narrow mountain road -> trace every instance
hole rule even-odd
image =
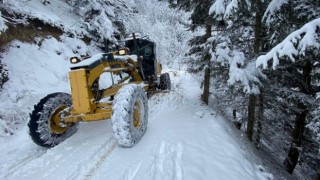
[[[105,121],[86,123],[81,123],[76,134],[54,148],[46,149],[34,145],[27,133],[26,128],[8,139],[1,139],[0,179],[84,179],[141,180],[150,180],[219,179],[243,179],[247,180],[272,179],[272,175],[259,170],[259,166],[253,164],[244,158],[245,153],[238,144],[227,132],[222,118],[206,106],[202,106],[199,101],[201,92],[198,82],[191,76],[183,72],[170,72],[174,90],[167,93],[160,93],[153,96],[149,99],[149,123],[147,132],[139,143],[132,148],[119,148],[115,140],[112,136],[112,130],[110,121]]]

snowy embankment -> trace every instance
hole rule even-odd
[[[191,76],[183,72],[170,72],[174,89],[168,93],[160,93],[153,96],[149,99],[149,123],[147,132],[140,142],[132,148],[119,148],[112,136],[112,130],[110,121],[105,121],[86,123],[81,123],[76,134],[52,149],[44,149],[35,145],[28,136],[26,126],[11,137],[1,138],[0,179],[110,179],[182,179],[240,179],[251,180],[272,178],[272,175],[262,171],[260,166],[254,165],[245,158],[245,152],[226,130],[223,119],[208,107],[200,105],[199,98],[201,93],[198,82]]]
[[[64,32],[59,41],[51,36],[42,37],[40,33],[31,44],[18,41],[14,41],[9,44],[1,55],[1,61],[8,70],[9,81],[5,83],[0,94],[0,136],[7,136],[14,133],[16,128],[22,123],[27,121],[28,115],[32,110],[34,104],[35,104],[47,94],[54,92],[69,92],[69,79],[68,75],[69,67],[69,58],[74,56],[87,55],[92,55],[100,52],[96,46],[86,44],[81,39],[84,35],[89,35],[82,17],[73,12],[75,9],[63,0],[55,0],[45,5],[39,1],[28,1],[12,0],[5,1],[0,5],[9,12],[14,12],[21,15],[20,19],[14,19],[18,17],[6,17],[13,21],[18,21],[27,26],[28,22],[36,19],[53,27],[57,27]],[[2,17],[0,18],[0,30],[4,29]],[[37,29],[41,29],[40,25]]]

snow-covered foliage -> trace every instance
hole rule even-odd
[[[320,116],[319,111],[320,107],[317,107],[319,108],[315,111],[313,112],[315,113],[314,116],[315,118],[310,121],[311,122],[307,124],[306,127],[314,133],[315,140],[316,139],[319,143],[320,139]]]
[[[232,45],[231,41],[228,37],[224,36],[218,40],[214,37],[208,39],[211,45],[215,39],[218,41],[216,47],[212,49],[211,56],[211,60],[213,64],[217,63],[229,68],[229,77],[227,82],[230,86],[235,84],[239,81],[243,87],[243,91],[246,93],[255,93],[253,94],[259,93],[259,88],[258,86],[260,82],[258,78],[259,72],[252,64],[245,67],[247,68],[243,68],[245,65],[245,57],[243,53],[235,49],[232,49]]]
[[[285,39],[270,50],[264,55],[259,56],[256,61],[256,66],[259,67],[261,66],[265,69],[271,66],[273,70],[267,70],[271,88],[267,91],[274,96],[270,97],[270,102],[274,101],[273,105],[269,107],[271,112],[273,108],[278,110],[271,113],[277,120],[285,125],[285,123],[290,123],[292,127],[288,129],[291,131],[297,131],[295,116],[298,116],[304,109],[308,109],[308,116],[306,116],[304,120],[307,127],[303,135],[306,140],[301,146],[300,153],[301,168],[307,172],[302,176],[313,176],[316,172],[317,165],[320,161],[317,150],[320,146],[319,141],[319,115],[318,113],[319,105],[318,101],[315,97],[318,92],[319,80],[317,73],[319,70],[317,65],[318,61],[320,45],[320,38],[319,34],[320,24],[320,19],[318,18],[307,23],[297,30],[291,33],[289,33]],[[275,148],[280,147],[284,144],[290,145],[290,140],[291,136],[288,131],[287,133],[283,132],[284,138],[283,137],[274,142],[273,144],[280,144]],[[278,127],[274,127],[269,130],[273,131]],[[303,104],[302,108],[298,103]],[[277,135],[272,135],[269,137],[274,137]],[[276,99],[273,97],[279,97]]]
[[[256,65],[257,67],[262,65],[264,69],[268,67],[268,61],[272,60],[272,66],[274,70],[279,63],[279,58],[283,58],[286,57],[290,58],[290,60],[294,62],[295,61],[295,57],[302,55],[303,56],[305,55],[306,51],[314,48],[316,49],[320,49],[320,37],[319,33],[320,25],[320,18],[318,18],[304,25],[303,27],[296,31],[292,33],[279,44],[270,50],[266,55],[262,55],[257,58]]]
[[[7,21],[2,17],[1,10],[0,13],[0,34],[1,36],[1,32],[5,31],[8,27],[7,27],[5,23]]]
[[[226,3],[225,0],[216,0],[210,8],[209,10],[209,14],[214,16],[215,19],[219,20],[223,20],[224,15],[226,10],[225,3]]]
[[[260,73],[250,64],[249,57],[245,57],[245,54],[248,54],[249,49],[241,47],[243,41],[252,40],[252,30],[250,34],[250,29],[243,28],[245,29],[233,28],[237,26],[234,21],[238,19],[236,15],[243,7],[247,12],[251,7],[251,1],[227,0],[216,0],[212,5],[208,13],[213,16],[214,20],[220,21],[224,21],[228,22],[228,27],[223,31],[231,31],[229,32],[220,32],[214,33],[208,41],[212,43],[214,41],[213,48],[211,51],[211,60],[219,63],[223,66],[229,67],[228,85],[233,85],[238,81],[243,87],[243,91],[247,93],[259,93],[259,87],[258,89],[259,80],[258,78]]]
[[[189,47],[187,43],[188,39],[192,37],[193,33],[189,31],[188,32],[186,27],[181,23],[188,22],[188,13],[183,12],[173,9],[168,8],[168,2],[163,2],[148,0],[136,0],[135,9],[138,13],[131,14],[131,16],[126,18],[124,22],[123,22],[126,28],[127,34],[130,34],[134,32],[139,32],[144,35],[148,35],[151,41],[156,42],[157,54],[158,61],[164,65],[173,68],[184,68],[185,56],[184,56],[186,52]]]
[[[92,0],[87,2],[73,1],[74,7],[74,11],[78,13],[82,18],[83,23],[87,25],[88,31],[94,34],[95,38],[99,38],[99,39],[103,40],[103,38],[112,39],[112,36],[115,30],[114,31],[113,25],[110,19],[115,17],[114,11],[109,4],[105,1],[96,0]]]
[[[45,3],[39,0],[31,1],[25,1],[11,0],[3,2],[7,11],[22,15],[25,20],[25,24],[27,19],[38,19],[49,25],[59,28],[78,37],[88,36],[94,39],[98,42],[103,42],[104,37],[112,41],[114,34],[117,30],[114,26],[113,22],[116,17],[116,12],[120,7],[123,9],[130,5],[124,1],[102,1],[98,0],[88,1],[62,0],[52,1],[45,1]]]
[[[268,6],[265,12],[264,13],[263,18],[266,22],[268,26],[269,25],[270,26],[271,24],[275,19],[277,15],[276,13],[280,10],[282,6],[289,3],[289,0],[272,0],[268,5]]]
[[[17,17],[13,16],[11,20],[20,23],[27,24],[27,19],[38,19],[42,21],[46,24],[59,28],[66,32],[74,34],[78,36],[88,35],[88,31],[84,27],[84,26],[80,20],[82,18],[71,11],[73,8],[69,6],[66,2],[62,0],[50,1],[50,4],[45,5],[39,0],[27,1],[13,0],[8,1],[4,1],[3,5],[6,10],[11,13],[19,14],[20,16]]]
[[[239,10],[241,3],[244,3],[246,8],[249,9],[251,8],[251,2],[248,0],[243,1],[239,0],[216,0],[212,5],[210,8],[209,13],[209,15],[213,15],[214,19],[219,21],[231,19],[234,14]]]
[[[211,92],[216,101],[213,103],[231,118],[233,110],[242,122],[247,120],[248,110],[248,95],[239,90],[248,87],[258,90],[262,90],[262,94],[255,97],[255,107],[249,110],[256,116],[257,122],[263,119],[262,125],[257,123],[253,130],[256,137],[268,143],[260,144],[277,152],[285,157],[292,140],[292,134],[294,130],[301,132],[295,128],[296,118],[307,108],[310,113],[306,118],[307,124],[318,105],[315,101],[315,91],[319,90],[318,84],[319,80],[318,75],[319,69],[318,65],[319,49],[319,2],[315,0],[310,1],[300,0],[291,1],[283,0],[272,0],[268,1],[262,0],[254,1],[214,0],[208,13],[214,19],[207,24],[212,24],[210,41],[195,41],[193,49],[205,49],[197,52],[204,54],[210,52],[212,75]],[[314,148],[320,144],[314,141],[312,147],[305,141],[301,150],[301,167],[306,168],[311,175],[316,170],[313,162],[320,161],[314,155]],[[278,66],[278,70],[260,69],[256,66],[269,66],[273,60],[273,67]],[[309,127],[315,133],[318,128],[314,119]],[[197,67],[203,67],[202,61],[197,61]],[[204,17],[199,12],[197,16]],[[311,139],[310,133],[306,138]],[[197,26],[203,27],[201,23]],[[261,56],[262,52],[267,54]]]

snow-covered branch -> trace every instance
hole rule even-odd
[[[248,93],[252,93],[256,94],[259,93],[259,89],[258,85],[261,83],[257,77],[260,77],[261,75],[260,71],[256,68],[253,63],[248,63],[244,69],[245,61],[245,57],[243,53],[235,49],[231,49],[231,40],[225,36],[221,38],[216,41],[222,41],[217,44],[213,52],[211,52],[211,57],[212,55],[211,61],[217,62],[224,66],[229,67],[229,77],[228,82],[227,80],[228,85],[233,85],[239,82],[243,87],[243,92]],[[214,37],[208,39],[208,42],[211,43],[214,41]]]
[[[224,16],[226,10],[225,3],[226,3],[225,0],[216,0],[210,8],[209,11],[209,15],[213,15],[215,19],[220,20],[222,20]]]
[[[276,15],[276,13],[280,10],[283,5],[288,4],[288,0],[272,0],[269,4],[266,11],[265,12],[263,16],[263,20],[267,22],[265,23],[268,25],[270,25]]]
[[[1,10],[0,13],[0,35],[2,31],[3,32],[8,28],[5,23],[7,21],[2,17]]]
[[[226,6],[226,10],[224,16],[225,19],[231,16],[232,16],[232,15],[234,12],[235,11],[239,8],[239,0],[233,0]]]
[[[231,17],[235,13],[238,11],[241,4],[245,4],[248,8],[249,10],[251,6],[251,2],[248,0],[243,1],[237,0],[216,0],[212,5],[209,10],[209,15],[213,15],[215,19],[220,20],[227,19]]]
[[[295,31],[285,38],[281,43],[274,47],[271,51],[264,55],[259,56],[256,61],[256,67],[263,66],[263,68],[267,68],[268,64],[268,61],[272,60],[273,62],[272,66],[274,70],[279,63],[279,58],[285,57],[289,57],[293,62],[295,61],[295,57],[299,55],[303,55],[304,56],[307,49],[310,48],[320,49],[320,18],[318,18],[306,24],[301,28],[300,29]]]

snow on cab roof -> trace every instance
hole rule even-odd
[[[142,38],[142,34],[140,33],[134,33],[135,35],[136,40],[137,39]],[[125,41],[129,40],[133,40],[133,35],[131,34],[130,33],[129,37],[126,38]]]
[[[126,60],[131,59],[136,62],[138,58],[137,55],[133,55],[117,56],[112,55],[112,53],[100,53],[93,56],[78,63],[70,65],[70,69],[75,69],[85,67],[89,67],[99,65],[101,61],[115,61],[113,60],[122,61],[128,61]]]
[[[97,61],[98,61],[107,56],[107,54],[105,53],[101,53],[97,54],[91,57],[80,62],[76,64],[71,64],[70,68],[72,69],[73,68],[88,66],[96,62]]]

